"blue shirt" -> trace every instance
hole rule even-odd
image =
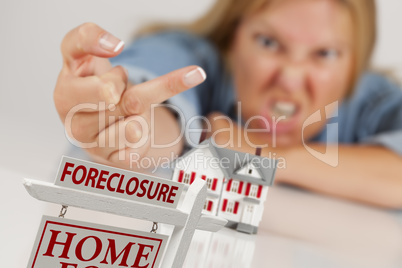
[[[170,99],[168,102],[180,108],[185,124],[191,122],[190,128],[201,128],[201,120],[190,119],[196,116],[205,116],[214,111],[218,111],[237,120],[233,109],[236,99],[231,76],[225,70],[223,61],[215,47],[205,39],[186,32],[171,31],[153,34],[139,38],[125,49],[120,55],[111,60],[113,65],[122,65],[128,70],[130,82],[140,83],[165,74],[176,69],[191,65],[197,65],[203,68],[207,74],[207,80],[199,86],[188,90]],[[394,83],[379,74],[367,72],[361,78],[352,96],[340,103],[336,114],[328,116],[328,125],[311,141],[346,144],[376,144],[386,147],[402,156],[402,89]],[[198,144],[199,133],[187,133],[187,141],[191,144]],[[336,128],[327,126],[337,124]]]

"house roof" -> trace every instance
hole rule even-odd
[[[277,164],[277,160],[232,150],[218,147],[212,139],[208,139],[203,141],[200,145],[207,147],[213,155],[215,157],[219,160],[221,169],[227,179],[228,178],[238,179],[243,181],[261,185],[270,186],[272,185],[274,180]],[[250,176],[235,173],[240,169],[251,162],[255,166],[261,177],[261,179]],[[184,158],[198,148],[194,148],[182,156],[181,158]]]

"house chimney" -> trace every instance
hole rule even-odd
[[[262,147],[261,149],[261,147],[257,147],[256,150],[255,155],[260,156],[261,156]]]
[[[207,135],[207,130],[202,130],[201,133],[199,141],[199,145],[200,144],[206,139]]]

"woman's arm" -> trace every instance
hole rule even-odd
[[[318,192],[340,197],[373,205],[390,208],[402,209],[402,158],[384,147],[352,145],[351,146],[339,145],[337,150],[330,150],[321,144],[309,144],[310,148],[320,152],[326,149],[331,152],[333,158],[338,157],[339,161],[337,166],[333,167],[323,162],[311,154],[302,146],[293,147],[288,149],[280,150],[276,153],[285,159],[287,168],[278,170],[276,181],[294,185]],[[262,152],[267,154],[270,149],[267,149]]]
[[[273,157],[279,160],[275,181],[281,183],[289,184],[321,193],[382,207],[398,209],[402,208],[402,158],[389,150],[380,146],[344,145],[339,145],[337,149],[320,144],[307,144],[312,149],[319,152],[328,152],[325,159],[338,160],[338,164],[334,167],[313,156],[303,145],[286,148],[262,148],[262,156]],[[212,127],[211,134],[218,130],[233,129],[233,133],[229,134],[227,130],[213,136],[218,145],[228,145],[228,141],[232,138],[232,149],[254,154],[257,146],[266,143],[261,133],[246,132],[239,126],[235,124],[231,125],[226,119],[215,120],[221,114],[214,114],[209,117]],[[239,134],[241,143],[237,143]]]

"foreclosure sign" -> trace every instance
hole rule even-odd
[[[102,194],[161,206],[173,208],[176,208],[183,189],[183,184],[143,174],[85,161],[63,156],[54,185]]]
[[[28,264],[28,268],[104,268],[108,267],[113,268],[121,267],[144,268],[158,267],[166,245],[168,237],[163,235],[143,232],[93,224],[59,218],[44,216],[42,219],[30,260]]]

